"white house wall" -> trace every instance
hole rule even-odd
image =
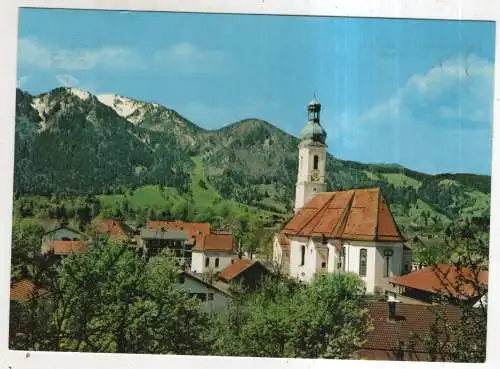
[[[220,271],[230,265],[233,259],[233,254],[226,252],[207,252],[193,251],[192,256],[191,271],[194,273],[207,273],[205,272],[215,273]],[[205,262],[206,258],[209,258],[209,263],[208,267],[205,266]],[[217,267],[215,266],[215,262],[218,257],[219,261],[219,266]]]
[[[229,303],[229,297],[225,295],[217,290],[209,287],[193,279],[188,276],[186,276],[183,283],[177,283],[177,288],[186,291],[190,293],[213,293],[213,300],[209,301],[209,300],[202,302],[202,309],[207,312],[214,311],[224,311]]]

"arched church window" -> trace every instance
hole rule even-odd
[[[362,276],[366,276],[367,272],[367,249],[360,249],[359,269],[359,275]]]
[[[313,169],[316,170],[318,169],[319,158],[318,155],[314,155],[313,160]]]
[[[305,247],[303,244],[301,247],[301,261],[300,266],[303,266],[305,263]]]
[[[304,169],[303,168],[303,157],[301,154],[300,159],[300,170]]]

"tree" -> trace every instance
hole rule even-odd
[[[428,335],[420,338],[433,361],[468,362],[484,362],[486,357],[487,315],[486,303],[483,299],[487,294],[487,284],[484,279],[484,272],[488,270],[488,225],[483,223],[477,224],[470,222],[452,225],[447,231],[447,245],[453,252],[453,266],[457,271],[465,270],[469,271],[459,273],[454,286],[447,287],[446,290],[458,291],[459,297],[452,300],[458,306],[460,317],[458,321],[449,321],[441,314],[436,314],[435,320]],[[444,304],[449,304],[450,300],[447,296],[443,296],[440,302]],[[443,278],[440,274],[436,273],[437,278]]]
[[[315,358],[353,358],[363,343],[370,326],[367,312],[359,306],[363,293],[361,280],[354,274],[338,273],[316,279],[309,285],[298,285],[284,278],[274,278],[265,280],[255,292],[240,291],[233,294],[233,302],[228,310],[226,320],[216,325],[214,352],[220,355],[258,356]]]

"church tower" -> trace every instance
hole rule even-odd
[[[295,207],[294,209],[296,213],[313,198],[315,194],[326,191],[325,175],[326,153],[326,131],[320,126],[320,115],[321,105],[314,96],[312,100],[308,105],[308,121],[300,134],[298,175],[296,187]]]

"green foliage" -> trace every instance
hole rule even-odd
[[[285,281],[267,280],[256,292],[236,294],[227,316],[217,326],[215,351],[221,355],[319,358],[353,358],[356,352],[361,346],[370,327],[367,313],[360,306],[362,295],[361,281],[356,275],[340,273],[320,278],[309,286],[298,286]]]

